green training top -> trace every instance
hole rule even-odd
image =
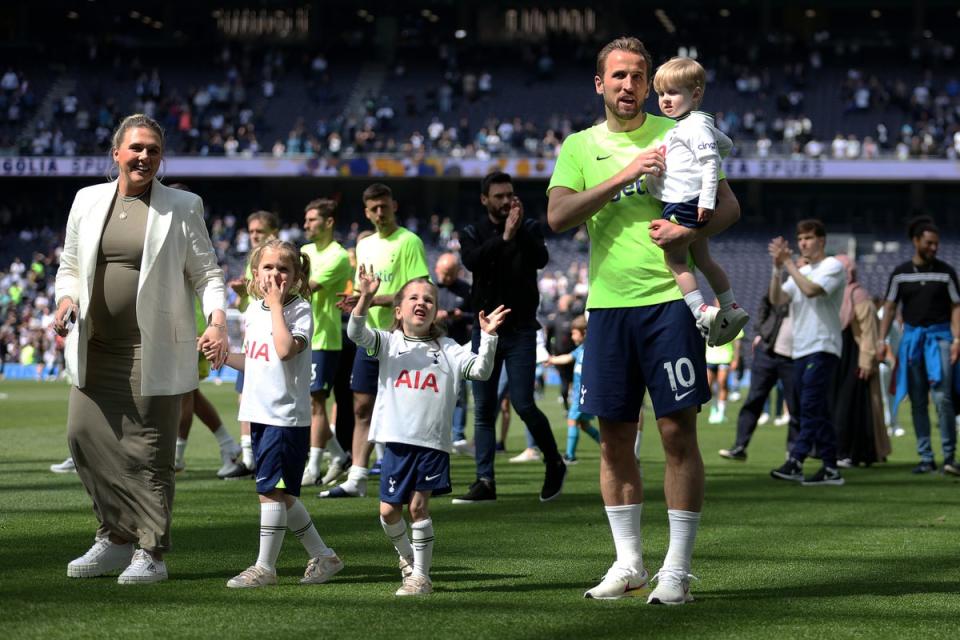
[[[666,265],[663,252],[649,237],[648,230],[650,222],[661,217],[662,204],[647,192],[644,177],[626,186],[586,222],[591,242],[590,251],[588,309],[646,306],[681,299],[682,295]],[[548,188],[564,187],[580,192],[593,187],[612,177],[643,151],[662,144],[667,132],[675,126],[675,121],[669,118],[647,114],[643,125],[636,130],[620,133],[609,131],[605,122],[571,135],[565,139]]]
[[[395,293],[409,280],[419,277],[429,277],[429,269],[427,265],[424,245],[418,236],[403,227],[398,227],[396,231],[386,238],[381,238],[378,232],[365,238],[358,243],[356,249],[358,265],[372,265],[375,272],[382,281],[376,295],[390,295]],[[372,306],[368,313],[368,325],[374,329],[388,330],[394,319],[394,307],[390,306]],[[355,281],[359,283],[359,270]]]
[[[328,350],[337,351],[342,349],[341,311],[335,306],[339,299],[337,294],[345,291],[347,282],[352,274],[347,251],[337,241],[331,241],[324,249],[318,251],[314,243],[304,245],[300,250],[310,258],[310,270],[309,279],[320,284],[322,287],[309,296],[313,315],[314,331],[311,343],[311,350]]]

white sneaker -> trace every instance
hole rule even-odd
[[[118,584],[142,584],[153,583],[165,580],[169,577],[165,563],[161,560],[155,560],[145,549],[139,549],[133,554],[133,559],[129,566],[122,572],[118,578]]]
[[[222,479],[232,473],[236,473],[236,471],[239,466],[239,462],[242,456],[242,447],[234,441],[233,445],[225,449],[221,448],[221,466],[217,473],[217,477]]]
[[[784,414],[774,420],[774,424],[777,426],[784,426],[788,424],[790,420],[790,416],[788,414]]]
[[[597,585],[584,593],[584,598],[591,599],[617,599],[627,597],[645,596],[648,591],[648,573],[644,571],[639,571],[633,568],[624,567],[614,564],[607,572],[602,581]]]
[[[730,392],[729,397],[729,402],[738,402],[742,399],[742,395],[740,391],[735,390]]]
[[[694,597],[690,594],[689,583],[690,579],[696,577],[681,571],[661,568],[659,572],[652,578],[658,583],[655,589],[651,592],[647,601],[650,604],[679,605],[694,601]]]
[[[98,576],[125,568],[130,564],[134,553],[133,543],[121,544],[114,544],[107,537],[101,538],[97,537],[91,548],[82,556],[71,561],[67,568],[67,576],[74,578],[85,578]]]
[[[730,309],[721,309],[710,328],[710,333],[707,339],[708,346],[720,346],[733,341],[748,322],[749,320],[749,314],[738,305],[734,304]]]
[[[895,427],[893,431],[893,435],[896,437],[902,437],[906,435],[906,430],[900,427]]]
[[[702,336],[707,340],[713,330],[713,326],[720,311],[719,307],[703,304],[699,307],[699,314],[696,320],[696,325]]]
[[[71,473],[76,473],[76,466],[72,457],[69,457],[61,463],[54,464],[49,467],[51,472],[60,474]]]
[[[400,570],[402,578],[405,579],[413,574],[413,566],[414,562],[413,558],[408,558],[400,557],[398,564]]]
[[[708,420],[708,424],[719,424],[723,422],[723,415],[716,406],[712,406]]]
[[[770,415],[766,412],[762,412],[758,419],[758,425],[763,425],[767,424],[770,420]]]
[[[326,582],[344,568],[344,564],[340,558],[335,554],[328,556],[318,556],[310,559],[303,577],[300,581],[301,584],[321,584]]]
[[[471,445],[469,441],[465,439],[461,439],[452,443],[452,448],[455,453],[460,455],[475,456],[475,451],[473,445]]]
[[[320,479],[319,468],[315,471],[308,466],[305,469],[302,478],[301,485],[304,487],[308,487],[317,485]]]
[[[229,588],[242,589],[269,586],[277,584],[277,577],[275,572],[263,568],[257,565],[252,565],[238,575],[231,579],[225,584]]]
[[[432,593],[432,583],[429,577],[412,574],[404,578],[402,586],[395,593],[396,596],[422,596]]]
[[[322,491],[318,494],[318,498],[338,498],[361,497],[365,497],[366,493],[367,479],[353,481],[349,480],[328,490]]]
[[[519,454],[509,459],[509,462],[514,463],[535,462],[541,459],[540,453],[536,449],[526,448]]]
[[[320,483],[321,485],[325,485],[333,483],[345,473],[349,468],[346,458],[332,458],[327,468],[325,475],[321,478]]]

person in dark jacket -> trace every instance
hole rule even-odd
[[[746,451],[768,397],[779,380],[782,384],[790,418],[787,439],[787,451],[798,433],[800,412],[797,406],[791,353],[792,347],[792,323],[789,314],[789,304],[773,305],[765,294],[761,302],[759,316],[757,320],[757,334],[753,341],[753,359],[751,367],[751,384],[749,393],[738,415],[736,441],[730,449],[720,449],[719,455],[730,460],[745,461],[747,457]]]
[[[542,453],[546,469],[540,499],[547,502],[561,493],[566,468],[547,419],[534,401],[534,383],[536,364],[536,336],[540,325],[536,318],[539,299],[537,272],[547,265],[549,256],[538,221],[524,218],[522,204],[514,192],[511,176],[495,170],[484,178],[481,185],[481,202],[485,208],[485,215],[475,223],[465,227],[461,236],[461,252],[464,266],[473,273],[472,305],[473,311],[489,313],[501,304],[512,311],[498,330],[499,337],[493,375],[486,381],[474,381],[477,479],[465,495],[452,501],[457,505],[496,500],[494,469],[496,442],[494,426],[499,407],[497,391],[502,365],[506,365],[510,398],[516,412],[524,422]],[[479,345],[479,327],[475,325],[473,333],[474,349]]]

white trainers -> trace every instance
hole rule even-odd
[[[232,446],[225,449],[221,448],[221,466],[217,472],[217,477],[222,479],[232,474],[235,474],[240,467],[240,460],[242,456],[242,447],[238,444],[234,442]]]
[[[689,583],[691,578],[696,579],[696,577],[682,571],[661,568],[652,580],[657,580],[657,585],[647,600],[648,604],[681,605],[695,600],[690,592]]]
[[[453,452],[460,455],[473,456],[475,455],[475,450],[468,440],[464,439],[460,439],[452,443]]]
[[[67,457],[63,462],[51,465],[49,468],[51,472],[60,474],[71,473],[76,473],[76,466],[72,457]]]
[[[430,594],[433,590],[431,581],[428,577],[412,574],[404,578],[402,586],[395,593],[396,596],[421,596]]]
[[[229,588],[242,589],[269,586],[277,584],[277,577],[275,572],[263,568],[257,565],[252,565],[238,575],[231,579],[225,584]]]
[[[305,468],[302,478],[301,483],[303,487],[308,487],[313,486],[318,484],[318,480],[320,480],[319,469],[314,472],[309,466]]]
[[[107,538],[98,537],[91,548],[82,556],[71,561],[67,568],[67,576],[73,578],[83,578],[94,577],[122,569],[130,565],[134,552],[133,543],[116,545]]]
[[[767,424],[770,420],[770,415],[766,412],[762,412],[758,418],[757,424],[761,426]]]
[[[332,458],[328,466],[325,474],[321,479],[319,484],[326,485],[333,483],[345,473],[350,468],[346,458],[336,457],[338,458]]]
[[[597,585],[584,593],[584,598],[591,599],[617,599],[628,597],[644,596],[648,591],[648,573],[629,567],[624,567],[614,564],[607,572],[602,581]]]
[[[509,459],[509,463],[515,463],[536,462],[541,460],[541,455],[536,449],[526,448],[519,454]]]
[[[303,577],[300,581],[301,584],[321,584],[326,582],[344,568],[344,564],[340,558],[335,554],[328,556],[318,556],[310,559]]]
[[[774,420],[774,424],[777,426],[784,426],[788,424],[790,420],[790,416],[787,414],[783,414]]]
[[[710,346],[720,346],[733,341],[748,322],[749,320],[749,314],[738,305],[734,304],[730,309],[721,309],[710,328],[710,333],[707,338],[707,344]]]
[[[145,549],[139,549],[133,554],[133,559],[129,566],[122,572],[118,578],[118,584],[142,584],[153,583],[165,580],[169,577],[165,563],[161,560],[155,560]]]
[[[402,578],[405,579],[413,574],[413,566],[414,562],[413,558],[409,558],[400,557],[398,564],[401,574]]]

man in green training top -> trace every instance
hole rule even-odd
[[[642,484],[633,449],[644,392],[649,389],[665,452],[666,466],[664,485],[670,526],[669,549],[648,602],[655,604],[682,604],[693,599],[689,591],[690,560],[703,501],[704,471],[695,433],[698,408],[709,400],[704,357],[704,341],[663,259],[663,249],[680,247],[713,231],[712,223],[694,231],[661,219],[661,204],[646,190],[645,175],[659,176],[665,169],[661,145],[675,121],[645,113],[642,106],[650,91],[651,57],[639,39],[622,37],[606,45],[598,54],[594,89],[603,97],[606,121],[566,137],[548,188],[548,223],[557,232],[585,223],[591,240],[588,308],[590,312],[581,380],[581,410],[599,417],[602,447],[601,490],[618,557],[600,584],[584,593],[587,598],[609,599],[645,593],[649,577],[643,566],[640,526]],[[740,209],[726,181],[720,180],[717,197],[718,218],[737,219]]]
[[[305,206],[304,223],[305,238],[311,242],[300,249],[310,260],[309,286],[314,328],[311,344],[311,420],[310,453],[301,484],[308,486],[334,480],[345,466],[346,456],[331,430],[326,408],[326,403],[334,384],[342,343],[340,312],[336,305],[352,274],[348,253],[334,238],[337,202],[321,197],[310,202]],[[329,443],[332,457],[327,476],[321,476],[320,467],[324,449]]]

